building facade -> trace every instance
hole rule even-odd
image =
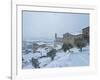
[[[74,41],[75,35],[73,35],[69,33],[65,33],[64,35],[63,33],[63,43],[68,44],[68,43],[73,45],[74,47]]]
[[[89,26],[87,27],[83,29],[82,28],[83,39],[87,42],[89,43],[89,36],[90,38],[89,33]]]
[[[82,29],[82,33],[76,35],[70,34],[72,33],[67,33],[63,34],[63,36],[62,37],[58,37],[56,33],[55,34],[54,46],[58,45],[62,45],[63,43],[68,44],[69,43],[73,45],[74,46],[76,45],[74,44],[75,38],[80,38],[85,39],[83,40],[87,43],[89,43],[89,27],[85,27],[87,28]]]

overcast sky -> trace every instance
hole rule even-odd
[[[68,32],[71,33],[79,33],[82,31],[80,30],[88,26],[89,26],[89,14],[85,14],[73,13],[62,13],[46,12],[36,12],[32,11],[34,12],[30,11],[31,12],[27,11],[23,11],[23,15],[22,13],[23,17],[23,39],[26,40],[39,39],[37,40],[48,39],[54,39],[55,32],[56,34],[57,32],[58,36],[63,36],[61,35]]]

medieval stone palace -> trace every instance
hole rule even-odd
[[[57,44],[62,45],[64,43],[69,43],[73,45],[74,47],[74,40],[75,38],[79,38],[79,37],[84,39],[85,41],[89,43],[89,27],[85,27],[87,28],[82,29],[82,33],[80,34],[74,35],[70,33],[66,33],[62,35],[64,36],[60,37],[58,37],[56,32],[55,35],[54,46],[59,45]]]

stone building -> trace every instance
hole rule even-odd
[[[87,27],[83,29],[82,28],[83,39],[89,43],[89,26]]]
[[[63,33],[63,43],[67,44],[68,43],[72,44],[74,47],[74,41],[75,35],[73,35],[69,33],[65,33],[64,35]]]
[[[67,33],[63,34],[63,36],[62,37],[58,37],[56,33],[55,35],[54,46],[58,45],[62,45],[63,43],[67,44],[68,43],[73,44],[71,45],[75,46],[74,42],[75,40],[75,38],[83,38],[86,43],[89,42],[89,27],[85,27],[87,28],[82,29],[82,33],[76,35],[70,34],[72,33]]]
[[[74,45],[74,41],[75,35],[73,35],[69,33],[65,33],[65,35],[64,33],[62,37],[58,37],[56,33],[55,36],[54,45],[56,48],[56,45],[62,45],[64,42],[65,44],[69,43],[73,45]]]
[[[56,33],[55,36],[54,44],[55,46],[58,45],[62,45],[63,43],[67,44],[68,43],[72,44],[74,47],[74,42],[75,38],[82,38],[84,36],[81,34],[74,35],[70,33],[65,33],[65,35],[64,33],[62,37],[58,37]]]

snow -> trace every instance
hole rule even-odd
[[[89,58],[88,54],[76,53],[77,54],[72,54],[69,56],[70,60],[69,66],[88,66],[89,64]]]
[[[30,62],[29,64],[28,64],[22,68],[26,69],[34,69],[34,68]]]
[[[51,62],[51,58],[49,57],[45,57],[47,58],[43,58],[39,59],[40,66],[41,68],[45,66],[46,65]]]
[[[45,47],[39,47],[34,54],[31,49],[28,49],[30,52],[26,54],[24,54],[25,52],[25,50],[23,50],[23,55],[22,53],[23,60],[22,65],[23,69],[34,69],[34,66],[32,66],[32,58],[37,59],[38,63],[39,63],[39,67],[42,68],[49,68],[64,67],[68,67],[83,66],[89,66],[89,46],[84,47],[81,53],[79,50],[80,49],[75,48],[75,47],[71,49],[70,48],[70,53],[69,51],[65,52],[61,49],[61,45],[57,45],[56,47],[53,47],[57,50],[56,55],[54,58],[54,60],[51,59],[51,57],[48,57],[47,54],[51,49],[52,51],[53,43],[48,43],[45,45],[49,45]],[[41,44],[44,44],[44,42],[41,42]]]
[[[69,55],[65,53],[66,54],[64,54],[60,56],[59,55],[57,59],[57,56],[54,61],[53,61],[49,64],[45,67],[47,68],[58,67],[64,67],[68,66],[68,63],[65,62],[68,61],[69,57]]]
[[[37,51],[38,52],[42,53],[41,54],[41,56],[46,56],[46,55],[48,51],[44,49],[46,48],[38,48]]]
[[[60,45],[58,45],[54,48],[57,50],[62,48],[62,46]]]
[[[65,56],[69,53],[66,53],[62,51],[61,52],[57,52],[55,58],[55,60]]]
[[[35,59],[39,59],[37,58],[41,57],[41,53],[33,53],[33,58]]]
[[[30,62],[31,58],[32,60],[33,54],[34,53],[29,53],[24,55],[23,54],[23,58],[25,62]]]
[[[52,67],[62,67],[75,66],[88,66],[89,64],[89,53],[88,55],[89,51],[88,53],[89,49],[88,51],[89,48],[87,47],[83,49],[83,52],[79,52],[76,48],[71,49],[75,52],[72,53],[68,52],[70,53],[66,52],[67,53],[63,52],[58,53],[60,52],[58,52],[56,56],[54,61],[53,61],[49,64],[45,67],[47,67],[51,68]]]
[[[46,44],[43,42],[39,42],[36,44],[41,45]]]

